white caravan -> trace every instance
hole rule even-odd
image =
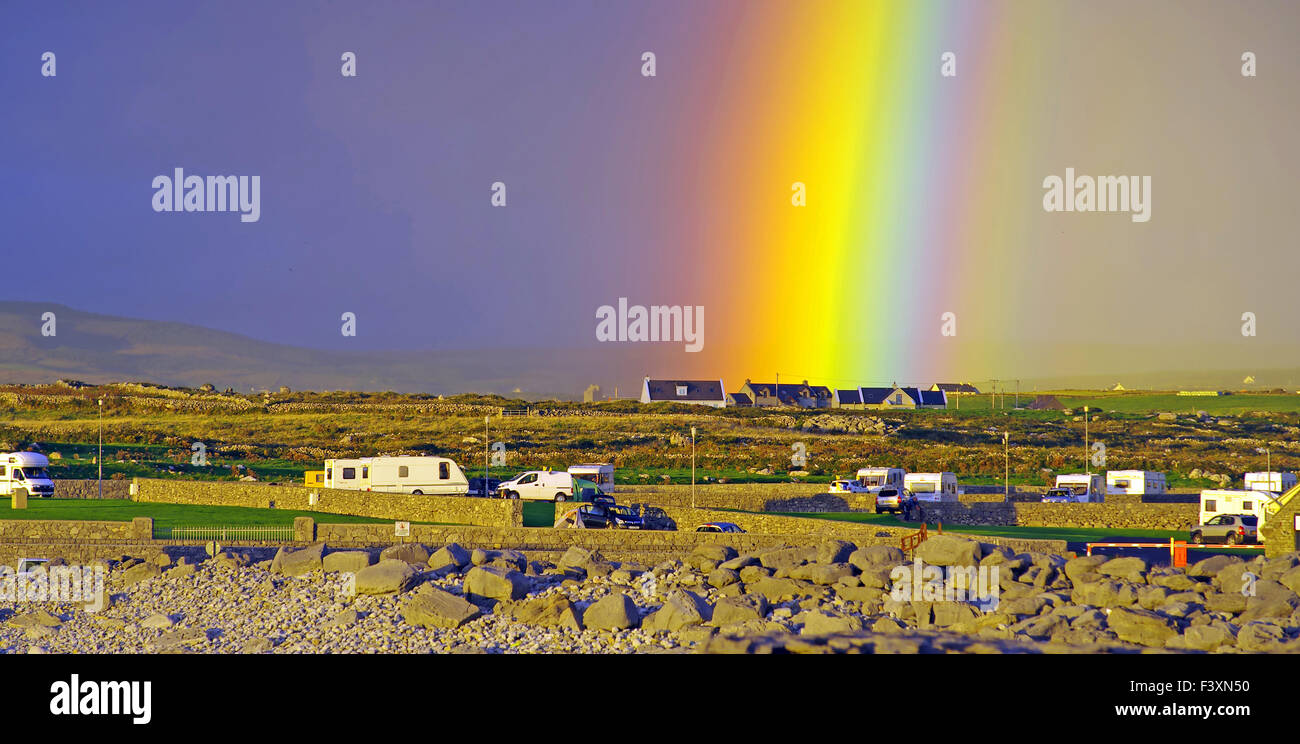
[[[614,475],[614,465],[606,463],[589,463],[570,466],[567,471],[571,476],[596,483],[599,494],[606,495],[613,494],[615,490]]]
[[[950,471],[940,473],[909,473],[904,476],[904,489],[908,491],[920,501],[958,502],[958,485],[956,475]]]
[[[54,491],[54,484],[48,472],[48,458],[44,455],[32,452],[12,452],[0,456],[0,496],[12,496],[16,489],[24,488],[30,497],[51,497]]]
[[[457,464],[451,459],[431,456],[399,456],[325,460],[324,488],[329,488],[429,495],[465,496],[468,492],[468,480]]]
[[[873,467],[859,469],[856,475],[858,483],[866,489],[868,493],[877,493],[883,488],[893,488],[901,491],[904,487],[906,471],[900,468]]]
[[[574,476],[567,472],[546,470],[548,471],[527,471],[499,484],[497,494],[502,498],[562,502],[574,499]]]
[[[1199,523],[1204,524],[1210,519],[1219,515],[1253,515],[1258,518],[1257,531],[1257,542],[1264,543],[1263,529],[1267,513],[1265,505],[1274,501],[1275,495],[1266,491],[1250,490],[1221,490],[1215,489],[1201,491]]]
[[[1076,502],[1104,502],[1106,488],[1102,474],[1061,474],[1056,476],[1055,487],[1068,489]]]
[[[1125,470],[1121,471],[1108,471],[1106,475],[1106,491],[1108,495],[1133,494],[1137,495],[1165,493],[1167,488],[1165,475],[1161,472],[1151,471]]]
[[[1271,472],[1249,472],[1244,475],[1245,490],[1269,491],[1279,495],[1297,485],[1297,474],[1288,472],[1269,471]]]

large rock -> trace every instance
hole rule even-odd
[[[849,541],[835,539],[828,539],[819,544],[816,562],[823,564],[835,564],[846,563],[851,555],[857,550],[857,546]]]
[[[1178,592],[1193,591],[1200,587],[1209,586],[1204,582],[1193,578],[1180,571],[1157,574],[1153,572],[1148,573],[1147,579],[1150,584],[1167,588]]]
[[[1235,563],[1240,563],[1244,565],[1244,561],[1237,557],[1228,555],[1216,555],[1198,562],[1186,569],[1187,575],[1197,577],[1213,577],[1226,567]]]
[[[848,557],[847,562],[854,566],[864,573],[873,569],[891,567],[905,562],[906,558],[904,554],[899,548],[883,545],[874,545],[857,549]]]
[[[358,594],[373,595],[381,595],[405,592],[418,582],[419,573],[406,561],[390,559],[362,569],[355,574],[355,589]]]
[[[1214,581],[1223,593],[1239,593],[1250,584],[1254,583],[1259,577],[1259,567],[1243,562],[1237,562],[1225,566],[1215,574]]]
[[[1082,582],[1094,581],[1100,578],[1097,574],[1098,567],[1108,562],[1110,558],[1100,555],[1082,556],[1067,561],[1064,567],[1064,571],[1068,579],[1076,585]]]
[[[578,610],[564,594],[556,593],[549,596],[523,600],[516,602],[506,600],[499,603],[494,611],[519,623],[547,627],[559,627],[580,630],[584,627],[578,615]]]
[[[863,629],[863,624],[860,618],[852,616],[837,616],[818,610],[809,610],[792,618],[792,622],[802,625],[801,634],[808,635],[818,635],[857,632]]]
[[[427,565],[430,557],[429,551],[424,545],[417,543],[403,543],[390,546],[382,550],[379,557],[380,561],[389,560],[400,560],[412,565],[421,566]]]
[[[1146,646],[1163,647],[1170,638],[1178,635],[1177,630],[1172,627],[1168,619],[1153,612],[1137,609],[1116,608],[1111,610],[1107,620],[1108,626],[1121,640]]]
[[[1281,574],[1277,579],[1277,581],[1288,588],[1295,593],[1300,594],[1300,567],[1296,567]]]
[[[764,596],[769,602],[778,603],[804,595],[804,589],[794,580],[783,578],[763,578],[745,585],[745,594],[758,594]]]
[[[591,563],[601,563],[605,562],[604,557],[598,551],[594,551],[578,546],[570,546],[561,557],[557,565],[561,568],[582,568]]]
[[[1247,598],[1239,592],[1232,592],[1220,593],[1216,592],[1204,595],[1205,608],[1213,612],[1241,613],[1245,611],[1247,606]]]
[[[324,543],[318,543],[294,551],[286,547],[279,550],[272,561],[271,572],[287,576],[298,576],[322,570],[323,562]]]
[[[124,586],[131,586],[137,583],[148,581],[161,575],[162,570],[157,564],[146,562],[137,564],[126,570],[123,576],[123,580]]]
[[[980,542],[973,540],[946,534],[936,534],[930,536],[916,548],[915,555],[927,564],[942,566],[978,566],[982,556]]]
[[[1107,576],[1124,579],[1136,583],[1145,583],[1145,575],[1148,570],[1148,565],[1142,558],[1129,556],[1114,558],[1100,565],[1096,569],[1097,573]]]
[[[695,547],[686,560],[686,564],[702,572],[709,572],[723,563],[738,557],[737,551],[731,546],[711,544],[702,544]]]
[[[39,626],[44,627],[59,627],[63,621],[58,617],[44,610],[36,610],[9,618],[6,624],[12,627],[25,629]]]
[[[1270,622],[1260,621],[1246,623],[1241,626],[1237,635],[1237,644],[1240,649],[1253,652],[1268,652],[1280,650],[1286,641],[1286,634],[1284,629],[1278,625]]]
[[[1076,584],[1071,597],[1073,603],[1105,608],[1110,607],[1125,607],[1135,605],[1138,601],[1138,596],[1134,586],[1127,582],[1101,580]]]
[[[793,568],[815,560],[817,553],[817,547],[798,547],[769,550],[760,554],[759,558],[762,566],[772,570]]]
[[[470,564],[470,553],[462,547],[455,543],[450,543],[437,551],[429,558],[428,565],[432,570],[459,570]]]
[[[720,588],[740,582],[738,571],[720,568],[716,568],[709,573],[707,581],[713,587]]]
[[[471,598],[480,598],[500,600],[516,600],[525,596],[530,588],[530,582],[527,576],[516,571],[507,570],[497,567],[475,566],[466,576],[463,586],[464,593]]]
[[[482,612],[478,607],[462,598],[429,585],[423,585],[400,610],[405,623],[422,627],[445,628],[456,628],[480,616]]]
[[[336,551],[325,555],[322,560],[322,570],[328,573],[335,572],[355,573],[371,565],[371,555],[366,551]]]
[[[646,630],[675,632],[689,626],[703,624],[711,615],[707,603],[691,592],[684,590],[673,590],[666,599],[662,607],[643,620],[643,626]]]
[[[1223,645],[1232,645],[1235,641],[1230,625],[1220,622],[1209,624],[1189,626],[1184,632],[1180,644],[1174,644],[1172,639],[1166,644],[1172,647],[1181,647],[1195,650],[1212,651]]]
[[[724,597],[717,602],[713,608],[712,623],[718,626],[730,625],[753,620],[764,620],[770,611],[770,607],[766,599],[761,595],[750,594],[731,597]]]
[[[621,592],[615,592],[599,600],[587,608],[583,617],[584,624],[590,629],[614,631],[638,627],[641,621],[637,606],[630,596]]]

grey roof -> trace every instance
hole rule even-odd
[[[918,402],[922,405],[931,406],[946,406],[945,393],[942,391],[927,391],[923,390],[919,392],[922,399]]]
[[[965,383],[935,383],[935,386],[939,388],[939,391],[950,393],[957,392],[978,394],[979,390],[972,385]]]
[[[740,392],[730,393],[729,395],[736,405],[752,405],[752,401],[747,393]]]
[[[850,389],[848,390],[836,390],[835,393],[836,400],[841,404],[862,404],[862,398],[861,391],[857,389]]]
[[[648,379],[645,383],[649,393],[649,398],[651,402],[692,401],[725,402],[725,394],[720,380],[692,380]],[[685,395],[678,395],[677,391],[678,385],[687,387]]]
[[[870,405],[877,405],[885,402],[896,388],[888,387],[879,388],[875,387],[864,387],[860,389],[862,399],[862,403]]]

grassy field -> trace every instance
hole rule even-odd
[[[149,503],[139,503],[123,499],[30,499],[26,510],[12,510],[9,499],[0,499],[0,520],[62,520],[129,521],[136,517],[152,517],[156,528],[187,526],[291,526],[295,517],[303,516],[310,517],[321,523],[391,524],[391,520],[325,513],[277,509]]]

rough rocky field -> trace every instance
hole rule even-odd
[[[654,566],[615,562],[574,547],[553,563],[512,551],[468,550],[453,544],[433,550],[413,543],[372,551],[330,551],[323,545],[280,551],[269,561],[247,549],[173,559],[107,561],[109,606],[94,614],[75,604],[0,602],[0,653],[198,652],[203,653],[459,653],[808,652],[894,653],[1300,652],[1300,552],[1269,560],[1216,556],[1184,569],[1149,567],[1142,559],[1021,554],[956,536],[939,535],[921,544],[916,557],[935,566],[997,566],[999,593],[996,609],[958,601],[900,601],[890,598],[890,574],[897,565],[913,566],[896,547],[861,547],[838,540],[741,556],[725,545],[706,546]]]

